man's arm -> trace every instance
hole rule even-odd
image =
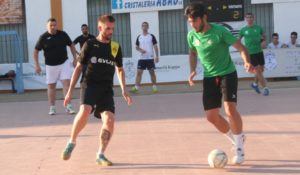
[[[254,71],[254,69],[250,62],[250,57],[247,50],[244,46],[244,44],[243,46],[239,40],[235,42],[232,46],[239,51],[244,62],[244,66],[247,73],[248,72],[253,73]]]
[[[76,54],[77,52],[74,44],[73,43],[69,46],[71,51],[71,52],[73,56],[73,65],[74,67],[78,64],[76,64],[77,62],[76,58]]]
[[[266,36],[265,33],[262,33],[261,46],[263,49],[267,48]]]
[[[80,36],[78,36],[73,42],[76,52],[77,55],[81,54],[76,50],[76,47],[75,47],[78,42],[79,44],[79,40]]]
[[[66,106],[71,102],[73,91],[79,78],[82,71],[82,64],[79,62],[77,62],[76,67],[74,69],[71,80],[69,88],[65,97],[64,104],[64,106]]]
[[[156,64],[157,63],[159,62],[159,56],[158,45],[156,44],[152,47],[154,47],[155,54],[156,56],[154,60]]]
[[[142,53],[143,54],[147,52],[141,48],[137,45],[136,46],[136,50]]]
[[[189,55],[190,71],[189,81],[189,85],[192,86],[194,86],[194,82],[193,79],[196,75],[197,58],[197,52],[191,49],[189,49]]]
[[[125,76],[125,72],[123,68],[124,67],[116,67],[117,71],[117,75],[119,80],[121,91],[122,89],[122,94],[125,100],[127,101],[128,105],[131,105],[132,103],[132,99],[128,94],[126,88]]]
[[[35,49],[33,54],[35,65],[35,72],[38,74],[42,73],[41,72],[41,68],[39,62],[39,51],[36,49]]]

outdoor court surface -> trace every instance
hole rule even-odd
[[[266,97],[256,94],[251,90],[241,90],[238,94],[238,108],[243,117],[246,136],[246,162],[241,166],[234,166],[230,163],[223,169],[211,169],[207,163],[207,156],[210,151],[216,148],[223,149],[231,157],[231,146],[228,140],[213,127],[205,118],[202,102],[202,93],[178,93],[134,96],[134,104],[129,108],[120,96],[115,98],[117,120],[114,135],[106,153],[107,157],[113,161],[115,165],[111,167],[99,167],[95,161],[95,154],[98,148],[98,139],[100,124],[98,119],[91,117],[89,123],[80,135],[70,161],[61,161],[60,154],[68,140],[74,116],[66,114],[63,109],[61,100],[57,101],[57,116],[48,116],[48,106],[46,101],[33,101],[0,103],[0,175],[7,175],[150,175],[241,175],[263,174],[274,175],[300,174],[300,88],[280,88],[271,90],[271,96]],[[77,110],[79,99],[73,101]]]

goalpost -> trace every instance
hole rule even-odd
[[[14,39],[10,42],[14,42],[12,44],[14,47],[15,54],[16,68],[16,76],[15,80],[16,84],[16,89],[17,93],[23,93],[24,91],[23,73],[23,57],[21,53],[22,53],[22,47],[19,35],[18,34],[16,31],[0,31],[0,37],[4,37],[9,36],[13,38]]]

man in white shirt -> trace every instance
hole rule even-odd
[[[143,71],[147,69],[149,71],[151,78],[152,85],[152,89],[153,93],[157,93],[158,91],[156,84],[155,65],[156,62],[157,64],[159,60],[158,49],[157,41],[154,35],[148,32],[149,26],[148,22],[143,22],[142,25],[142,29],[143,33],[139,35],[138,36],[136,42],[136,50],[140,52],[139,57],[137,69],[137,73],[135,85],[130,91],[136,94],[139,90],[142,78]],[[154,52],[155,50],[155,54],[154,56]]]
[[[272,36],[272,42],[269,43],[267,47],[268,49],[272,49],[285,48],[287,47],[287,45],[279,41],[279,34],[277,33],[273,33]]]
[[[300,45],[297,41],[297,32],[293,31],[295,32],[291,32],[291,36],[289,37],[291,37],[290,41],[286,44],[288,48],[293,48],[300,47]]]

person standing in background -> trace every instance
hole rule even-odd
[[[251,64],[254,66],[255,70],[255,76],[254,81],[255,82],[251,83],[251,87],[255,90],[256,93],[260,94],[261,92],[259,87],[259,83],[263,89],[263,94],[264,96],[268,96],[270,92],[269,87],[268,89],[266,80],[263,75],[265,62],[264,55],[262,47],[262,45],[265,45],[266,39],[263,28],[260,26],[255,24],[254,21],[254,15],[251,13],[247,13],[246,16],[247,25],[241,29],[239,34],[240,36],[240,41],[244,36],[245,45],[250,55]]]
[[[89,32],[88,25],[86,24],[82,24],[81,28],[82,34],[83,35],[78,36],[73,42],[76,47],[77,42],[78,44],[79,42],[80,47],[80,51],[81,50],[85,42],[91,39],[96,38],[94,35],[89,34]],[[86,71],[86,67],[84,65],[82,69],[82,74],[80,82],[80,84],[83,80],[84,75]],[[76,51],[78,55],[81,54],[77,51]]]
[[[48,101],[50,106],[49,115],[55,115],[56,113],[55,100],[56,102],[56,85],[58,80],[62,81],[63,87],[63,92],[64,96],[65,96],[69,87],[72,72],[70,64],[67,53],[67,47],[68,45],[73,56],[73,66],[76,65],[76,51],[75,47],[67,33],[63,31],[57,29],[57,22],[55,18],[50,18],[47,23],[47,31],[40,36],[36,44],[34,52],[35,70],[36,73],[39,74],[41,73],[41,68],[39,62],[39,51],[43,50],[44,52],[46,68],[46,82],[48,85],[48,89],[47,93],[48,97]],[[72,105],[67,103],[66,108],[66,112],[72,114],[76,113]]]
[[[143,22],[142,25],[142,34],[138,35],[136,42],[136,49],[139,53],[140,51],[137,69],[137,73],[136,78],[135,85],[131,90],[131,92],[135,93],[139,91],[140,86],[142,78],[143,71],[147,69],[149,71],[151,79],[152,85],[152,89],[153,93],[157,93],[158,92],[157,85],[156,86],[157,81],[155,71],[155,63],[159,63],[159,59],[158,46],[157,41],[154,35],[148,32],[149,27],[149,23],[147,22]],[[155,51],[155,56],[154,54]]]

